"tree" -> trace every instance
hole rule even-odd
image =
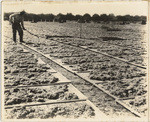
[[[145,16],[141,16],[141,20],[143,21],[147,21],[147,17]]]
[[[141,24],[145,24],[147,20],[147,17],[145,16],[140,16],[136,15],[136,16],[127,15],[121,16],[122,15],[114,16],[114,14],[108,14],[110,15],[103,14],[99,16],[98,14],[94,14],[92,17],[88,14],[87,13],[82,16],[80,15],[75,15],[75,16],[71,13],[66,13],[68,14],[64,15],[60,13],[56,16],[52,14],[40,14],[26,13],[24,16],[24,20],[27,21],[37,22],[40,21],[52,21],[54,20],[60,22],[66,22],[66,20],[74,21],[73,20],[83,23],[86,22],[90,22],[91,20],[95,22],[104,21],[104,22],[111,21],[122,21],[124,23],[128,23],[128,21],[133,22],[138,22],[136,21],[143,23]],[[10,13],[4,13],[4,20],[9,20],[9,16],[14,13],[12,12]]]
[[[78,21],[83,17],[81,15],[75,15],[74,20]]]
[[[100,20],[105,22],[108,21],[108,16],[106,14],[102,14],[101,16],[100,14]]]
[[[131,16],[129,15],[125,15],[124,17],[124,21],[131,21]]]
[[[66,22],[66,16],[60,13],[54,18],[54,21],[59,22],[61,23]]]
[[[67,13],[66,18],[66,20],[70,20],[70,21],[74,20],[75,16],[73,15],[71,14],[73,13]]]
[[[141,21],[141,17],[136,15],[135,17],[134,15],[134,20],[137,21]]]
[[[116,19],[117,18],[113,15],[115,14],[109,14],[108,17],[108,21],[115,21]]]
[[[100,20],[100,16],[98,14],[94,14],[91,19],[93,20],[91,21],[98,22]]]
[[[89,22],[91,21],[91,16],[90,15],[86,13],[87,14],[84,14],[82,18],[83,18],[84,21]]]
[[[14,13],[11,13],[13,12],[9,13],[4,13],[4,20],[9,20],[9,16]]]

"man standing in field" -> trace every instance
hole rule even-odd
[[[18,31],[20,39],[20,43],[24,42],[23,39],[23,30],[27,30],[24,28],[24,22],[23,24],[24,19],[23,16],[25,15],[25,11],[21,11],[23,12],[16,13],[9,16],[9,21],[12,26],[13,36],[13,40],[16,44],[16,32]]]

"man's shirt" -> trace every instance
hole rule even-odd
[[[14,13],[16,14],[12,14],[9,16],[9,20],[10,24],[15,24],[13,23],[17,24],[21,24],[21,25],[24,30],[24,22],[23,24],[24,19],[23,16],[20,15],[20,13]]]
[[[9,16],[9,20],[10,24],[17,23],[23,23],[23,17],[18,13],[14,13],[16,14],[12,14]]]

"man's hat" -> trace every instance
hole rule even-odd
[[[24,10],[19,13],[22,15],[26,13],[26,12]]]

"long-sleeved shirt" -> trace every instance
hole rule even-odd
[[[12,14],[9,16],[9,20],[10,24],[14,24],[15,23],[20,24],[21,22],[21,25],[24,29],[24,22],[23,24],[24,19],[23,16],[22,16],[18,13],[14,13],[16,14]]]

